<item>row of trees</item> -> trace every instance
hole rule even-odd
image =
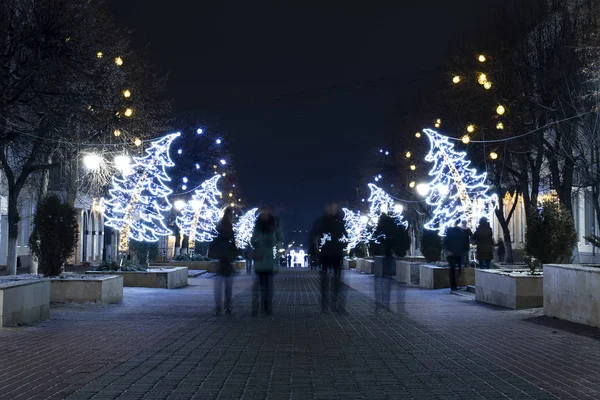
[[[499,199],[511,197],[507,205],[500,200],[496,212],[507,247],[507,260],[512,260],[510,223],[519,201],[524,201],[527,225],[537,216],[541,194],[553,192],[563,208],[570,212],[573,208],[573,199],[579,189],[586,189],[596,211],[596,221],[600,224],[600,171],[598,165],[600,157],[598,69],[600,64],[600,4],[591,0],[558,1],[554,0],[530,1],[514,0],[489,13],[484,30],[467,40],[447,57],[444,69],[428,95],[423,95],[397,128],[399,132],[389,144],[390,157],[381,157],[379,166],[395,179],[397,196],[415,201],[413,221],[427,219],[428,210],[415,192],[416,183],[429,180],[426,173],[431,167],[422,161],[428,146],[420,132],[423,127],[435,127],[443,134],[457,138],[457,146],[464,149],[480,170],[487,171],[488,179]],[[412,218],[409,210],[405,217]]]

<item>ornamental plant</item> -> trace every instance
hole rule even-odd
[[[534,257],[542,263],[570,263],[572,258],[572,252],[577,243],[577,236],[572,215],[569,211],[560,206],[559,201],[546,201],[541,208],[536,210],[532,213],[527,225],[525,250],[527,254]]]
[[[443,247],[442,241],[437,231],[429,230],[426,229],[422,231],[421,238],[421,247],[420,249],[427,262],[436,262],[441,260],[441,255]]]

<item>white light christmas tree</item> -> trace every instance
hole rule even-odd
[[[216,227],[220,219],[220,211],[218,206],[219,202],[218,198],[221,194],[217,188],[217,184],[220,174],[209,179],[202,183],[199,189],[195,190],[191,201],[180,211],[180,215],[176,217],[176,222],[181,231],[188,236],[189,250],[194,253],[195,245],[195,241],[206,242],[212,241],[217,235]]]
[[[109,199],[104,199],[105,209],[105,225],[112,227],[120,231],[119,236],[119,252],[127,252],[129,245],[129,239],[140,241],[157,241],[160,236],[165,236],[172,233],[166,226],[164,222],[164,213],[170,210],[171,205],[167,198],[172,192],[165,183],[171,181],[164,168],[175,166],[169,156],[169,149],[172,142],[181,133],[173,133],[151,142],[150,147],[145,150],[145,157],[133,157],[133,165],[126,169],[121,176],[113,176]]]
[[[437,230],[440,235],[444,235],[447,228],[456,225],[460,220],[464,219],[468,221],[470,227],[474,227],[478,219],[483,216],[490,217],[497,200],[496,196],[488,193],[489,187],[486,183],[486,173],[478,174],[474,168],[469,168],[471,161],[465,159],[467,153],[455,151],[453,143],[446,137],[430,129],[424,129],[432,145],[424,160],[435,163],[429,173],[434,179],[428,184],[429,192],[426,203],[435,207],[432,219],[425,224],[425,229]]]
[[[368,202],[371,202],[368,215],[361,215],[360,212],[356,212],[343,208],[345,214],[344,218],[346,230],[348,233],[348,250],[354,248],[360,243],[366,243],[376,240],[375,234],[380,216],[384,213],[389,214],[395,221],[397,225],[408,226],[408,222],[404,220],[402,214],[403,208],[400,204],[395,202],[389,194],[374,184],[368,184],[371,192]]]
[[[250,243],[254,230],[256,222],[258,216],[257,212],[258,210],[257,208],[253,208],[242,215],[239,219],[234,225],[234,229],[236,245],[237,249],[245,249]]]

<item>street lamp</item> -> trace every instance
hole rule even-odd
[[[99,155],[92,153],[88,154],[86,154],[83,159],[85,165],[88,170],[94,171],[99,169],[102,161],[102,159]]]
[[[185,201],[181,200],[176,200],[174,203],[174,208],[179,211],[180,210],[182,210],[186,205]]]
[[[428,184],[422,183],[416,186],[417,193],[421,196],[426,196],[429,192],[430,189]]]

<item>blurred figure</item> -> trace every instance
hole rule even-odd
[[[217,275],[215,278],[215,298],[216,304],[215,315],[221,315],[222,303],[222,290],[225,285],[225,297],[224,306],[226,314],[231,314],[232,281],[235,271],[233,263],[237,255],[237,247],[236,249],[233,227],[233,211],[231,207],[226,208],[223,216],[216,229],[218,234],[216,238],[211,243],[209,249],[209,256],[219,260]]]
[[[254,250],[251,245],[248,245],[245,250],[246,271],[248,275],[252,272],[253,262],[253,256]]]
[[[251,241],[254,250],[254,267],[256,278],[253,285],[252,316],[257,316],[259,311],[259,304],[262,304],[262,308],[267,316],[272,314],[273,280],[274,273],[278,270],[278,261],[274,249],[282,240],[278,222],[276,218],[270,209],[265,209],[259,214]]]
[[[466,235],[458,222],[457,225],[446,230],[446,234],[443,241],[443,246],[446,253],[449,266],[449,276],[451,291],[457,290],[457,282],[460,277],[463,259],[463,253],[465,250]],[[458,267],[458,278],[456,275],[456,270]]]
[[[504,262],[506,250],[505,245],[503,239],[499,239],[497,244],[498,250],[497,248],[498,259],[500,263],[503,263]]]
[[[472,230],[468,226],[468,221],[463,219],[460,223],[460,227],[463,233],[466,237],[463,243],[462,259],[461,262],[462,266],[467,267],[470,265],[470,247],[471,239],[473,234]]]
[[[288,268],[291,267],[292,260],[292,256],[289,252],[287,255],[287,263],[286,265]]]
[[[480,269],[489,269],[493,258],[493,251],[494,243],[492,230],[487,218],[483,217],[479,220],[479,225],[473,235],[472,240],[477,246],[476,250],[477,260],[478,260]]]
[[[321,304],[323,312],[326,311],[330,300],[333,309],[340,312],[344,312],[344,296],[341,279],[342,261],[345,254],[345,245],[342,241],[345,236],[347,237],[344,221],[337,204],[328,204],[325,210],[325,214],[316,222],[314,232],[316,236],[314,239],[318,240],[321,246],[321,251],[320,256],[322,269],[321,274]],[[329,272],[333,272],[333,290],[330,290],[330,285]]]

